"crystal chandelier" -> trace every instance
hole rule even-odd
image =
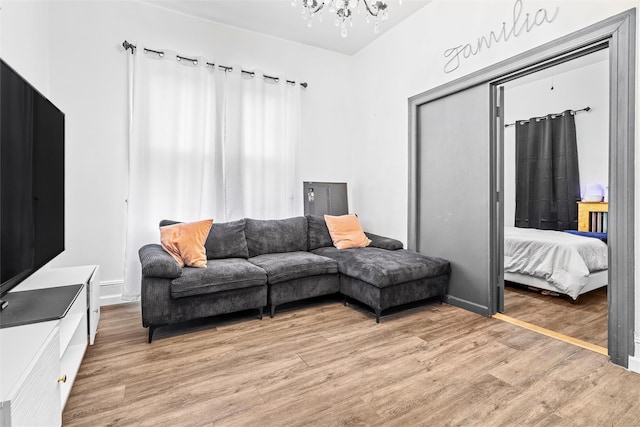
[[[341,34],[343,38],[348,36],[347,23],[350,27],[354,26],[352,20],[354,13],[360,13],[363,4],[366,12],[366,20],[368,24],[372,16],[375,22],[374,31],[376,34],[379,32],[378,23],[388,20],[387,3],[385,0],[301,0],[302,8],[302,16],[307,22],[309,28],[312,24],[312,18],[326,7],[331,14],[335,14],[335,26],[341,28]],[[297,0],[292,0],[292,6],[297,6]],[[322,22],[323,13],[319,13],[319,21]],[[400,5],[403,0],[399,0]]]

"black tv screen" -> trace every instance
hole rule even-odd
[[[65,117],[61,111],[2,60],[0,60],[0,266],[0,297],[64,250],[64,155]]]

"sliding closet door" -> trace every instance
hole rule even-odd
[[[415,174],[417,183],[415,204],[417,208],[415,246],[419,252],[444,258],[451,262],[452,270],[447,298],[449,303],[485,315],[492,315],[491,263],[492,221],[492,200],[496,200],[491,194],[493,163],[490,144],[490,88],[488,84],[483,84],[418,105],[415,118],[417,122]]]

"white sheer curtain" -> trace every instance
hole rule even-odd
[[[282,218],[300,214],[302,210],[302,192],[298,181],[297,158],[300,134],[300,86],[257,77],[252,77],[235,70],[228,74],[225,86],[226,94],[224,128],[224,157],[225,163],[226,217],[232,219],[245,217],[258,218]]]
[[[135,55],[130,55],[130,98],[129,179],[123,299],[134,300],[140,296],[140,265],[137,250],[146,243],[159,243],[158,221],[165,219],[188,221],[210,218],[220,222],[246,217],[261,218],[282,218],[302,214],[302,193],[297,173],[297,157],[300,133],[300,86],[264,78],[258,71],[252,76],[241,72],[241,66],[226,72],[216,67],[207,66],[205,58],[197,58],[198,64],[188,60],[177,60],[176,53],[165,51],[162,57],[153,52],[145,53],[143,45],[138,43]]]

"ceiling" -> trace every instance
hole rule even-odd
[[[344,39],[340,34],[340,28],[334,26],[335,13],[332,17],[328,10],[324,11],[323,23],[318,21],[319,14],[313,18],[310,29],[302,18],[302,0],[297,0],[297,7],[292,7],[292,0],[143,0],[143,2],[178,12],[263,34],[325,49],[349,55],[353,55],[381,35],[426,5],[433,0],[402,0],[387,0],[389,19],[379,25],[379,34],[374,34],[374,21],[367,24],[365,18],[367,14],[363,6],[360,14],[354,14],[353,27],[348,27],[349,35]]]

